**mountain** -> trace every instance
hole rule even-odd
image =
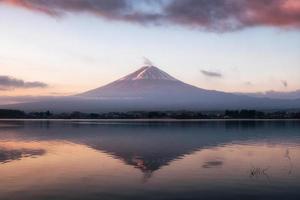
[[[145,66],[126,76],[106,85],[77,95],[29,103],[15,104],[4,107],[9,108],[34,111],[39,110],[48,110],[60,112],[66,111],[99,112],[124,111],[145,110],[143,111],[154,110],[214,110],[237,109],[289,109],[300,108],[300,100],[287,100],[264,98],[259,98],[242,95],[234,94],[211,90],[202,89],[185,83],[175,78],[154,66]]]
[[[191,100],[190,96],[200,95],[198,94],[204,95],[227,94],[222,92],[210,91],[201,89],[178,80],[165,72],[153,66],[145,66],[134,72],[120,79],[101,87],[77,95],[75,95],[79,97],[94,98],[117,99],[137,99],[166,101],[172,101],[168,103],[175,101],[186,100]],[[176,97],[171,99],[170,97]],[[199,99],[195,100],[199,102]]]
[[[300,90],[290,91],[287,92],[283,91],[275,91],[271,90],[269,91],[264,92],[248,93],[237,93],[239,94],[251,96],[256,97],[274,98],[277,99],[300,99]]]

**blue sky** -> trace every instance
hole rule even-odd
[[[290,91],[300,89],[300,34],[299,29],[284,29],[266,26],[257,26],[234,31],[218,32],[202,30],[196,27],[186,27],[176,24],[163,24],[159,25],[147,24],[140,24],[102,18],[89,13],[69,13],[62,17],[53,17],[26,9],[0,3],[0,75],[13,77],[27,81],[39,81],[49,85],[45,88],[14,88],[0,91],[4,95],[31,95],[74,94],[103,85],[136,70],[143,65],[143,57],[147,57],[158,67],[185,82],[202,88],[234,92],[249,92],[273,90],[282,91]],[[204,75],[201,70],[217,73],[221,75],[217,77]],[[283,82],[287,83],[286,87]]]

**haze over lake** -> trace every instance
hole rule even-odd
[[[182,122],[116,121],[0,121],[0,199],[19,200],[71,199],[204,199],[300,199],[299,187],[300,183],[300,121],[202,121],[194,122],[188,121]]]

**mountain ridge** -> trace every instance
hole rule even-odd
[[[296,109],[300,108],[300,100],[286,100],[252,97],[244,95],[228,93],[220,91],[202,89],[192,85],[183,82],[154,66],[145,66],[117,80],[100,87],[72,96],[58,98],[53,100],[46,100],[30,103],[25,103],[3,106],[1,107],[33,111],[46,110],[61,112],[79,111],[86,112],[102,112],[125,111],[130,111],[169,110],[215,110],[238,109]]]

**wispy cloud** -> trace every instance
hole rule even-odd
[[[8,4],[57,17],[61,17],[70,12],[75,13],[90,13],[102,18],[113,20],[132,22],[141,24],[180,25],[180,26],[197,28],[201,30],[221,32],[233,31],[251,27],[264,26],[268,26],[282,28],[300,28],[300,0],[150,0],[92,0],[0,0],[0,3]]]
[[[281,82],[284,87],[287,88],[288,86],[288,82],[286,80],[282,80]]]
[[[200,70],[203,75],[209,77],[217,78],[221,78],[222,76],[222,74],[217,72],[210,71],[204,70]]]
[[[253,82],[247,81],[243,83],[247,86],[252,86],[254,84],[252,83]]]
[[[143,57],[144,65],[149,66],[154,66],[154,64],[151,60],[146,57]]]
[[[46,83],[35,81],[34,82],[26,81],[8,76],[1,76],[0,74],[0,89],[3,90],[7,90],[17,88],[44,88],[48,86]]]

